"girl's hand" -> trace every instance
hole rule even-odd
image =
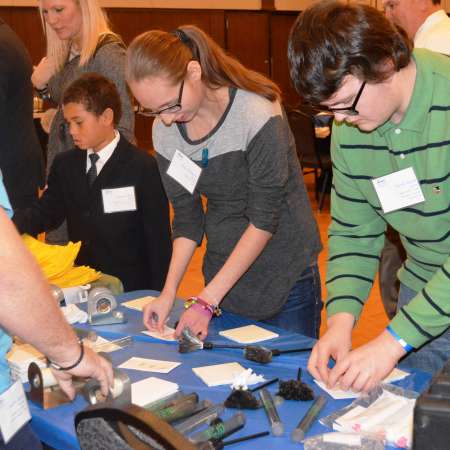
[[[147,329],[152,331],[157,330],[161,335],[164,331],[165,323],[170,312],[172,308],[175,298],[171,296],[161,293],[161,295],[156,299],[150,302],[144,307],[143,312],[143,322]]]
[[[189,327],[193,334],[203,340],[207,337],[208,331],[208,327],[211,317],[204,313],[192,307],[188,308],[181,316],[177,327],[175,333],[176,338],[180,335],[184,328]]]

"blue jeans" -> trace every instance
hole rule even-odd
[[[432,373],[436,372],[441,369],[450,357],[450,329],[447,329],[444,333],[424,345],[411,353],[401,360],[399,366],[406,368],[411,367]],[[401,283],[400,288],[398,304],[398,309],[407,304],[417,295],[417,292],[402,284]]]
[[[302,334],[314,338],[318,338],[321,320],[321,311],[323,304],[321,298],[321,289],[320,276],[317,264],[307,268],[302,274],[291,290],[287,300],[280,312],[271,318],[260,321],[284,329]]]
[[[42,450],[42,445],[40,441],[35,434],[31,428],[30,424],[25,424],[12,438],[8,443],[9,444],[5,444],[0,434],[0,450]]]

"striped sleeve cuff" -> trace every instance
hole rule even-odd
[[[352,314],[355,318],[355,320],[358,320],[364,306],[364,302],[358,298],[354,296],[339,296],[329,298],[326,303],[327,316],[330,317],[335,314],[339,313],[344,312]]]
[[[390,324],[391,328],[403,339],[410,345],[415,348],[418,348],[434,337],[428,333],[407,314],[403,309],[394,318]]]

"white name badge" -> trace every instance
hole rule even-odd
[[[4,393],[0,395],[0,430],[5,444],[7,444],[16,433],[31,419],[31,415],[29,409],[27,401],[22,384],[18,379],[14,384],[7,389]]]
[[[202,171],[202,169],[198,166],[188,157],[178,150],[176,150],[166,173],[180,184],[187,190],[192,194],[197,184]]]
[[[136,202],[135,190],[134,186],[129,186],[127,187],[106,189],[102,189],[102,194],[104,210],[105,213],[110,213],[130,211],[134,211],[137,209]]]
[[[384,213],[386,213],[404,208],[413,205],[424,202],[425,200],[419,183],[412,167],[410,167],[372,180],[375,189]]]

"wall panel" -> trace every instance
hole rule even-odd
[[[293,106],[297,103],[299,98],[292,85],[290,78],[288,65],[287,48],[288,38],[290,30],[298,15],[297,13],[285,13],[281,14],[274,14],[271,18],[271,72],[272,78],[281,88],[283,92],[283,99],[286,104]]]
[[[225,46],[227,50],[240,60],[243,64],[250,68],[266,75],[270,77],[270,69],[269,38],[270,34],[269,23],[269,14],[265,12],[234,12],[226,11],[226,41]]]

